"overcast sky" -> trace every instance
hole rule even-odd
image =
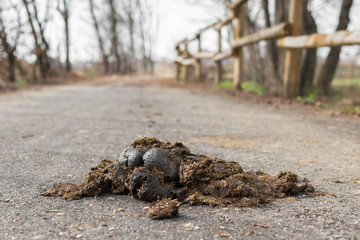
[[[173,59],[175,56],[175,43],[181,40],[192,35],[206,24],[206,18],[202,21],[196,21],[202,18],[198,17],[207,13],[204,8],[188,5],[185,0],[155,0],[157,3],[155,10],[158,17],[158,28],[156,32],[154,32],[156,44],[154,54],[157,59],[165,58],[168,59]],[[77,2],[72,13],[71,26],[71,36],[72,42],[71,57],[73,61],[93,60],[98,58],[98,52],[93,50],[97,48],[97,41],[95,37],[88,11],[84,12],[84,8],[87,10],[87,4],[84,2]],[[60,18],[59,20],[55,20],[54,26],[49,33],[54,39],[53,42],[59,41],[64,37],[61,31],[62,29],[62,22]],[[207,45],[211,45],[211,39]]]

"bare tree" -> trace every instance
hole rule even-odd
[[[134,5],[132,0],[122,0],[122,5],[124,9],[125,15],[126,13],[127,24],[130,41],[130,51],[129,62],[130,60],[129,68],[129,72],[131,73],[136,71],[136,65],[135,61],[136,57],[135,48],[135,38],[134,40],[135,34],[135,28],[134,9]]]
[[[315,48],[313,49],[306,49],[301,65],[300,76],[299,92],[301,96],[305,96],[309,94],[313,88],[317,58],[317,49]],[[303,30],[304,34],[311,34],[317,32],[317,25],[313,16],[309,8],[311,1],[307,0],[304,0],[303,15]]]
[[[100,28],[99,23],[96,16],[95,11],[95,6],[93,0],[89,0],[90,11],[93,23],[93,24],[98,41],[99,48],[101,53],[103,63],[104,71],[106,74],[109,73],[109,57],[105,50],[104,41],[100,32]]]
[[[142,65],[145,71],[149,70],[152,74],[154,65],[153,58],[154,36],[153,32],[157,27],[157,20],[154,14],[153,7],[154,1],[142,0],[143,1],[137,0],[137,6],[139,13],[138,26],[141,43],[141,47]]]
[[[247,60],[244,64],[245,76],[247,75],[248,80],[253,81],[255,81],[261,84],[265,84],[264,65],[264,60],[261,55],[260,52],[260,47],[258,43],[254,43],[243,47]],[[255,21],[251,18],[250,14],[250,10],[248,7],[244,13],[244,35],[249,35],[254,33],[258,30],[258,26],[257,26]]]
[[[267,58],[266,71],[269,73],[266,75],[270,76],[266,79],[267,81],[267,86],[270,91],[274,93],[278,92],[282,83],[279,71],[279,49],[276,44],[276,39],[272,39],[267,41],[266,50],[266,60]],[[270,28],[273,24],[271,21],[269,6],[269,1],[267,0],[262,0],[262,7],[264,14],[265,26],[266,28]],[[279,17],[284,13],[278,11]],[[275,19],[275,21],[282,21],[279,19]],[[274,23],[277,24],[281,22],[279,22]]]
[[[57,10],[61,15],[64,21],[65,40],[66,54],[66,64],[65,62],[66,68],[65,66],[67,73],[71,72],[70,53],[70,38],[69,27],[70,9],[69,11],[71,1],[66,0],[62,0],[62,6],[60,6],[60,0],[58,0]]]
[[[0,37],[2,49],[5,54],[6,54],[6,58],[8,63],[8,80],[11,82],[15,82],[16,78],[15,75],[16,61],[16,57],[15,52],[16,52],[20,37],[21,33],[21,28],[22,26],[21,21],[20,14],[17,7],[15,5],[11,6],[16,10],[17,16],[17,22],[16,33],[12,44],[9,38],[8,30],[5,25],[2,16],[2,11],[3,11],[0,7]]]
[[[110,14],[109,18],[111,27],[110,26],[111,42],[111,51],[114,55],[116,62],[116,69],[117,73],[120,73],[121,71],[121,58],[119,52],[119,43],[117,27],[118,23],[118,19],[117,18],[118,14],[116,10],[116,6],[115,5],[114,0],[108,0],[108,4],[110,9]]]
[[[322,68],[319,77],[317,84],[317,90],[320,95],[329,95],[331,82],[335,74],[336,68],[338,63],[341,50],[341,47],[332,47]],[[343,0],[340,12],[338,25],[336,29],[338,31],[342,30],[346,30],[350,20],[349,16],[351,7],[353,3],[353,0]]]
[[[29,24],[31,28],[31,32],[34,39],[35,49],[35,53],[37,57],[37,63],[39,67],[42,80],[46,80],[50,72],[51,67],[49,59],[48,52],[50,48],[47,40],[45,36],[45,31],[49,18],[49,14],[50,4],[49,0],[47,2],[46,12],[44,19],[40,19],[39,16],[36,0],[22,0],[25,7],[28,19]],[[34,73],[35,76],[35,70]]]

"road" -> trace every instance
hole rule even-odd
[[[360,120],[341,117],[333,117],[310,113],[298,107],[290,105],[278,106],[252,103],[198,90],[183,89],[154,84],[129,84],[129,79],[99,84],[82,83],[29,90],[0,96],[0,239],[218,239],[360,239]],[[192,152],[239,162],[245,170],[260,170],[270,174],[276,174],[284,170],[293,172],[309,179],[316,189],[335,194],[335,196],[307,197],[281,199],[257,208],[214,207],[204,206],[181,206],[179,218],[157,221],[151,220],[143,213],[148,204],[123,195],[106,195],[74,201],[39,196],[40,192],[58,182],[80,182],[92,166],[103,158],[113,159],[127,146],[140,136],[152,136],[170,142],[182,141]]]

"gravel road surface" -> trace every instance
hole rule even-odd
[[[130,85],[123,81],[117,81],[104,84],[77,84],[44,88],[8,94],[0,96],[0,239],[206,239],[360,239],[360,120],[310,114],[298,107],[257,104],[199,91],[173,88],[154,84]],[[285,170],[294,172],[300,176],[308,178],[315,188],[335,195],[316,197],[285,198],[257,208],[214,207],[206,206],[181,206],[179,217],[161,221],[151,220],[143,213],[148,204],[126,196],[116,195],[105,195],[73,201],[39,196],[40,192],[58,182],[80,182],[92,166],[104,158],[114,159],[127,146],[140,136],[151,136],[174,143],[179,140],[189,147],[192,152],[239,162],[245,170],[260,170],[273,175]]]

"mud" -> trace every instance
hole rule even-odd
[[[89,174],[82,183],[77,184],[65,183],[55,184],[53,188],[42,193],[43,196],[57,196],[67,200],[73,200],[85,197],[92,197],[104,193],[127,194],[140,200],[157,203],[148,211],[148,216],[154,219],[161,219],[176,216],[179,203],[215,205],[223,206],[230,205],[241,207],[259,206],[264,203],[280,198],[297,195],[303,193],[313,193],[314,189],[305,178],[302,182],[293,172],[282,172],[276,176],[272,176],[260,171],[244,171],[238,163],[215,159],[202,155],[192,154],[187,147],[180,143],[172,144],[163,142],[154,138],[142,138],[137,140],[114,161],[104,159],[96,166],[92,168]]]

